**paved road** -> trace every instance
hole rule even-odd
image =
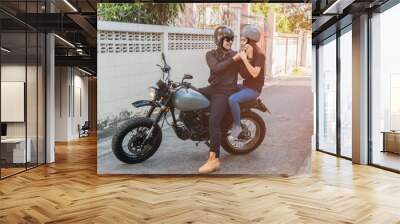
[[[238,156],[230,155],[221,149],[221,165],[220,174],[267,174],[278,175],[282,174],[293,175],[310,171],[311,140],[313,124],[313,104],[310,77],[284,80],[274,80],[265,86],[261,96],[266,105],[270,108],[272,114],[260,113],[267,125],[267,134],[262,144],[253,152],[247,155]],[[139,164],[125,164],[116,159],[110,151],[110,138],[99,143],[98,172],[102,174],[118,173],[127,174],[190,174],[197,173],[197,169],[205,160],[209,149],[203,143],[196,147],[193,141],[183,141],[177,138],[171,129],[167,128],[163,133],[163,141],[158,151],[148,160]]]

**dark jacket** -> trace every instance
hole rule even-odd
[[[220,93],[231,94],[237,91],[238,73],[244,78],[251,76],[242,61],[243,60],[235,61],[233,59],[237,52],[233,50],[229,50],[228,52],[225,52],[220,49],[215,49],[210,51],[206,55],[206,60],[208,65],[210,69],[210,75],[208,81],[210,83],[210,87]]]
[[[225,52],[220,49],[212,50],[206,53],[206,60],[208,65],[210,69],[210,75],[208,81],[213,88],[220,90],[224,92],[231,92],[235,90],[237,85],[238,75],[238,71],[239,65],[232,59],[236,52],[237,51],[230,50],[227,52]]]

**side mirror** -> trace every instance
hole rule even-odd
[[[184,76],[182,80],[189,79],[193,79],[193,76],[189,74],[184,74]]]

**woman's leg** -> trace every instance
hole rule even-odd
[[[240,91],[233,94],[229,97],[229,104],[231,111],[233,119],[233,125],[235,130],[238,129],[238,127],[240,131],[240,106],[239,104],[243,102],[252,100],[256,99],[259,95],[259,93],[253,89],[249,88],[244,88],[240,90]],[[234,133],[234,135],[238,135],[240,133]]]

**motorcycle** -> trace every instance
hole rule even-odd
[[[162,128],[165,122],[171,126],[177,137],[183,140],[188,140],[197,141],[196,146],[201,142],[205,142],[209,147],[209,130],[208,123],[210,114],[209,109],[210,102],[207,97],[201,94],[195,86],[185,80],[193,79],[193,75],[185,74],[180,82],[175,82],[170,79],[170,73],[171,67],[167,64],[164,54],[162,53],[163,66],[157,64],[160,68],[162,72],[162,78],[157,82],[156,86],[148,87],[150,100],[140,100],[132,103],[134,107],[138,108],[145,107],[150,107],[145,117],[136,117],[129,120],[119,127],[112,139],[112,150],[115,156],[121,161],[130,164],[140,163],[150,158],[158,149],[162,141]],[[270,113],[270,112],[260,99],[240,104],[241,112],[241,126],[242,130],[237,138],[231,137],[232,119],[230,110],[227,111],[221,124],[222,135],[221,144],[224,150],[232,154],[246,154],[251,152],[257,148],[262,142],[266,133],[266,126],[262,118],[253,109]],[[168,122],[167,113],[170,112],[170,120],[172,117],[172,122]],[[154,112],[159,109],[158,113]]]

